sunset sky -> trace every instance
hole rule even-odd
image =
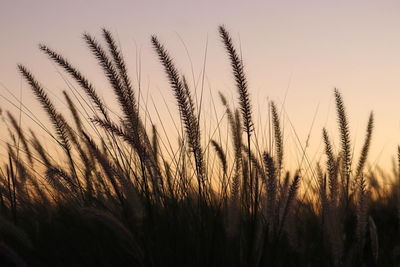
[[[155,33],[171,53],[179,69],[188,76],[191,84],[200,77],[205,61],[205,100],[204,117],[216,115],[210,110],[210,91],[221,112],[217,91],[222,91],[234,103],[236,93],[227,56],[218,35],[217,27],[223,23],[231,33],[236,45],[241,48],[256,120],[256,127],[261,127],[259,123],[266,125],[267,99],[271,99],[284,109],[283,116],[286,146],[286,161],[300,157],[291,123],[303,146],[311,129],[309,156],[320,160],[323,149],[321,145],[322,127],[326,127],[333,137],[337,136],[333,91],[336,86],[342,93],[350,120],[351,137],[356,146],[357,155],[363,140],[369,112],[373,110],[375,114],[375,125],[370,162],[388,168],[400,139],[400,1],[174,1],[59,1],[45,0],[29,1],[1,0],[0,8],[0,108],[17,113],[17,109],[8,103],[6,99],[16,102],[5,88],[11,91],[38,116],[44,116],[28,87],[17,71],[16,64],[21,63],[27,66],[45,87],[61,111],[68,111],[61,99],[61,91],[69,89],[54,66],[38,49],[38,43],[44,43],[60,52],[92,80],[102,97],[112,105],[113,94],[102,73],[81,37],[85,31],[101,39],[101,27],[107,27],[117,36],[121,45],[133,79],[137,85],[139,68],[144,99],[153,97],[159,111],[166,111],[163,96],[175,113],[174,100],[164,74],[150,43],[150,36]],[[23,115],[22,121],[29,126],[34,125]],[[2,131],[0,140],[5,140],[6,132]],[[193,65],[192,75],[190,59]],[[336,137],[335,146],[339,145]]]

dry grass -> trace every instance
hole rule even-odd
[[[349,125],[342,96],[338,90],[334,90],[340,138],[340,150],[335,152],[327,131],[323,129],[326,159],[320,159],[326,163],[315,167],[318,178],[315,186],[319,189],[307,200],[297,196],[304,179],[312,179],[298,171],[292,176],[285,168],[283,135],[279,112],[273,101],[269,104],[273,130],[269,139],[274,140],[274,151],[256,147],[251,100],[243,63],[226,28],[220,25],[219,33],[227,53],[236,85],[239,109],[233,109],[224,96],[219,94],[229,129],[229,138],[224,141],[213,139],[202,142],[206,135],[200,121],[200,108],[184,75],[179,72],[166,48],[155,35],[150,38],[173,93],[183,129],[178,146],[172,155],[167,152],[157,130],[164,128],[152,123],[150,132],[140,113],[136,92],[121,51],[110,31],[103,29],[102,34],[106,47],[86,32],[83,38],[102,69],[117,100],[122,113],[117,119],[110,115],[105,102],[85,76],[65,58],[45,45],[40,45],[40,50],[69,74],[97,109],[81,111],[76,103],[80,100],[63,92],[73,119],[73,125],[57,109],[44,88],[26,66],[18,65],[19,70],[52,123],[58,145],[66,160],[66,165],[52,158],[53,151],[47,151],[32,130],[29,134],[12,114],[8,113],[10,140],[8,147],[8,159],[2,163],[0,174],[0,261],[14,266],[265,266],[393,266],[400,263],[398,239],[400,232],[400,180],[397,172],[393,186],[384,191],[376,181],[374,174],[365,172],[374,124],[372,112],[368,122],[365,139],[357,165],[353,164]],[[209,173],[213,159],[218,159],[217,172]]]

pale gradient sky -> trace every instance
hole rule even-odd
[[[0,0],[0,82],[19,96],[22,91],[22,99],[36,114],[43,114],[35,103],[27,85],[23,83],[16,69],[16,63],[22,63],[29,67],[50,93],[62,111],[67,109],[56,98],[62,90],[68,90],[67,86],[57,73],[55,67],[37,48],[38,43],[44,43],[65,55],[95,83],[99,92],[107,101],[112,97],[112,93],[99,68],[81,38],[81,34],[86,31],[100,38],[100,27],[106,27],[118,36],[135,82],[136,53],[141,53],[141,72],[143,92],[153,96],[161,112],[166,110],[160,96],[164,96],[173,109],[172,95],[150,43],[150,34],[157,34],[177,61],[177,67],[191,77],[190,62],[184,48],[185,43],[193,63],[195,76],[202,72],[205,46],[208,41],[206,69],[206,92],[215,95],[222,90],[230,99],[237,98],[228,62],[218,35],[217,26],[224,23],[234,36],[236,44],[240,42],[254,108],[257,120],[265,120],[267,97],[276,101],[281,108],[286,92],[285,111],[285,132],[287,160],[300,158],[294,146],[295,140],[289,121],[293,124],[302,143],[306,140],[317,107],[316,119],[311,132],[310,157],[318,150],[317,159],[323,150],[320,146],[322,127],[326,126],[331,135],[336,135],[336,120],[333,103],[333,87],[339,88],[343,95],[350,121],[352,139],[356,141],[356,154],[362,142],[369,112],[375,111],[376,124],[370,161],[387,167],[400,141],[400,1],[129,1],[30,1]],[[0,108],[17,111],[0,97]],[[10,95],[0,85],[0,94],[10,99]],[[22,120],[29,126],[29,120],[25,116]],[[210,113],[210,109],[204,108],[205,116]],[[206,106],[210,103],[206,96]]]

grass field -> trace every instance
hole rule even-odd
[[[228,126],[229,138],[208,140],[200,116],[202,106],[185,77],[179,71],[167,49],[156,36],[151,36],[151,43],[165,73],[180,116],[177,123],[180,127],[177,136],[168,136],[169,141],[159,139],[163,126],[153,124],[143,118],[138,97],[120,49],[111,33],[103,28],[101,43],[89,34],[82,36],[104,73],[119,105],[122,114],[116,117],[88,79],[62,55],[46,45],[40,45],[40,50],[75,82],[77,91],[65,92],[63,96],[71,114],[60,113],[41,83],[26,66],[18,65],[18,69],[49,118],[51,125],[38,124],[58,146],[49,151],[36,134],[19,123],[18,116],[4,111],[1,129],[9,132],[8,157],[1,162],[0,181],[0,260],[5,266],[400,266],[400,180],[399,167],[395,166],[393,173],[367,171],[366,167],[374,126],[374,115],[370,114],[359,158],[354,157],[345,105],[341,93],[334,89],[339,136],[337,152],[333,147],[329,132],[321,128],[325,156],[306,173],[302,169],[290,173],[286,167],[288,159],[284,157],[285,148],[279,108],[272,100],[266,108],[271,130],[265,134],[272,144],[267,148],[259,146],[255,132],[254,116],[243,62],[228,31],[221,25],[218,30],[236,86],[237,103],[231,103],[221,94],[214,101],[225,110],[224,119]],[[160,144],[179,140],[169,152]],[[382,186],[383,179],[391,186]],[[56,153],[64,160],[54,159]]]

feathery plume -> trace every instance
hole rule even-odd
[[[275,140],[276,148],[275,147],[276,152],[277,170],[278,178],[280,177],[280,173],[283,166],[283,140],[280,123],[279,117],[275,103],[271,100],[271,110],[273,127]]]
[[[106,108],[104,103],[98,95],[92,84],[85,78],[85,76],[74,67],[62,56],[45,45],[40,44],[39,48],[61,67],[65,69],[67,73],[71,75],[79,85],[83,88],[85,92],[90,98],[102,114],[106,120],[109,120],[109,116]]]
[[[108,45],[109,51],[113,58],[113,61],[119,73],[119,75],[122,80],[124,87],[125,98],[131,103],[135,111],[137,108],[135,96],[128,74],[127,68],[123,58],[122,53],[116,44],[116,43],[111,33],[111,32],[106,29],[103,28],[103,35]]]
[[[336,204],[338,193],[338,167],[337,162],[333,153],[332,145],[331,145],[328,134],[325,128],[323,128],[323,138],[325,146],[325,151],[327,158],[326,165],[328,170],[329,182],[329,189],[330,195],[331,205],[335,206]]]
[[[244,68],[243,63],[234,47],[232,40],[228,32],[224,26],[219,26],[219,30],[220,36],[224,44],[229,56],[231,63],[235,80],[239,95],[239,99],[240,107],[242,114],[244,129],[249,136],[253,130],[252,114],[251,109],[250,98],[247,86],[247,82],[246,77],[244,73]]]
[[[365,139],[361,152],[356,171],[355,175],[355,179],[354,183],[357,184],[360,176],[361,176],[367,159],[368,154],[371,141],[372,134],[374,122],[374,117],[372,111],[371,113],[368,121]]]
[[[205,186],[205,178],[206,180],[202,148],[200,142],[200,131],[197,117],[194,113],[194,108],[193,101],[191,98],[190,92],[184,79],[182,81],[172,60],[165,48],[159,41],[156,36],[153,35],[151,39],[153,45],[168,77],[168,79],[173,90],[177,101],[182,121],[184,122],[185,130],[189,144],[195,159],[196,170],[197,174],[199,195],[201,195]]]
[[[47,94],[39,83],[27,69],[22,65],[17,65],[21,73],[30,85],[34,93],[44,109],[45,109],[52,122],[54,126],[59,139],[60,139],[60,143],[64,148],[66,150],[70,151],[70,145],[68,136],[67,131],[67,124],[65,120],[62,115],[57,112],[53,104],[50,100]]]
[[[214,148],[221,163],[222,169],[223,169],[223,173],[226,174],[227,172],[227,165],[226,156],[224,151],[220,144],[216,141],[215,140],[211,140],[211,143]]]
[[[343,167],[342,171],[343,171],[344,186],[346,199],[346,203],[348,201],[349,193],[350,178],[351,168],[351,154],[350,139],[350,135],[347,116],[345,110],[345,108],[342,97],[339,91],[335,88],[334,92],[335,96],[337,116],[338,118],[339,128],[341,139],[342,155],[343,159],[342,161]]]

